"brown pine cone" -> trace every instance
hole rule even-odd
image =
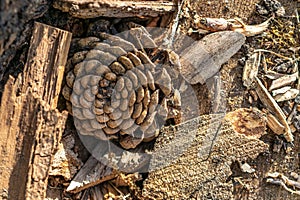
[[[174,88],[172,80],[177,78],[178,74],[174,68],[179,66],[179,59],[170,61],[165,57],[169,52],[165,50],[158,49],[150,37],[144,34],[140,37],[140,29],[135,29],[125,37],[131,37],[131,42],[125,40],[120,37],[106,34],[100,34],[102,38],[91,37],[80,39],[75,39],[73,43],[73,47],[79,50],[70,57],[67,64],[67,73],[65,79],[66,83],[62,90],[62,94],[67,101],[67,108],[74,118],[75,125],[80,134],[94,136],[103,140],[115,138],[118,139],[121,146],[127,149],[134,148],[143,141],[147,142],[156,137],[159,129],[164,123],[168,114],[167,100],[174,94]],[[172,51],[172,58],[177,54]]]

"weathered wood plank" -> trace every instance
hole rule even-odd
[[[54,152],[55,152],[66,122],[67,112],[60,113],[56,108],[58,95],[60,91],[60,86],[71,38],[71,33],[42,24],[36,22],[31,42],[31,46],[28,55],[28,60],[23,74],[16,79],[10,77],[3,92],[0,110],[0,146],[1,150],[0,159],[1,163],[0,172],[0,191],[6,191],[5,194],[10,199],[22,200],[27,199],[44,199],[47,186],[48,173]]]
[[[160,1],[162,0],[153,1],[155,0],[149,1],[139,1],[119,0],[115,0],[111,1],[107,0],[55,0],[53,6],[58,9],[62,10],[64,12],[69,12],[72,16],[80,18],[93,18],[102,16],[109,17],[125,17],[148,16],[155,17],[161,14],[165,14],[176,10],[176,4],[174,0]]]

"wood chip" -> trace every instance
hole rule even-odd
[[[233,162],[240,162],[245,161],[250,158],[255,158],[262,152],[268,151],[268,145],[258,139],[250,137],[233,129],[231,123],[225,120],[221,122],[220,115],[205,115],[193,119],[173,127],[167,127],[163,128],[155,143],[150,164],[150,172],[147,178],[143,183],[143,189],[142,194],[144,198],[150,198],[154,196],[157,199],[189,199],[195,191],[199,191],[201,195],[200,199],[206,199],[207,195],[211,194],[211,188],[216,187],[221,190],[215,198],[220,199],[224,199],[224,194],[231,195],[233,190],[232,185],[225,181],[233,174],[230,167]],[[222,159],[222,164],[215,164],[214,159]],[[260,134],[264,134],[264,129],[262,128]],[[236,148],[227,148],[232,145]],[[214,134],[208,139],[209,134]],[[249,109],[240,109],[244,111]]]
[[[287,74],[283,74],[269,70],[267,72],[266,70],[265,76],[268,78],[273,80],[276,79],[280,78],[286,75]]]
[[[289,75],[281,76],[283,77],[273,80],[269,88],[269,91],[273,91],[272,90],[280,88],[284,86],[289,85],[297,80],[298,76],[299,76],[297,71],[296,73]]]
[[[255,78],[256,82],[256,91],[260,99],[266,108],[275,115],[275,116],[279,121],[285,128],[284,134],[283,134],[285,138],[288,142],[293,142],[294,138],[292,134],[289,126],[286,120],[286,118],[282,110],[277,103],[273,98],[268,91],[264,86],[260,80],[257,77]]]
[[[263,135],[261,134],[265,132],[267,119],[261,111],[255,108],[251,109],[239,109],[233,112],[230,112],[226,114],[225,119],[229,121],[232,125],[233,129],[237,132],[245,135],[249,138],[253,138],[258,139]]]
[[[99,184],[105,181],[110,180],[116,177],[117,175],[116,170],[115,172],[112,168],[108,167],[97,160],[93,157],[91,156],[71,182],[66,191],[69,192],[73,193],[77,193],[85,189]]]
[[[243,78],[242,76],[243,85],[248,88],[249,87],[251,86],[254,80],[258,73],[258,69],[260,62],[260,52],[256,52],[252,54],[246,62],[244,67],[243,70]]]
[[[291,86],[286,86],[281,88],[280,88],[272,91],[272,96],[275,96],[279,94],[283,94],[289,90],[290,88],[291,90]]]
[[[267,126],[275,133],[279,135],[283,134],[284,133],[285,127],[277,120],[275,116],[270,113],[268,113],[267,116]]]
[[[299,90],[297,89],[291,89],[287,90],[284,94],[279,94],[274,97],[274,99],[278,102],[280,102],[290,100],[295,99],[299,93]]]

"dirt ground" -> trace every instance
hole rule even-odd
[[[259,199],[266,200],[289,199],[293,200],[300,199],[299,194],[293,194],[285,190],[280,186],[266,183],[266,172],[278,172],[290,178],[291,171],[300,174],[300,162],[299,158],[300,146],[300,141],[299,132],[295,132],[293,146],[285,141],[283,137],[275,135],[268,129],[268,134],[264,135],[261,140],[269,145],[269,151],[260,155],[255,159],[247,160],[247,163],[255,169],[255,173],[245,173],[240,168],[239,163],[234,163],[230,166],[231,174],[228,182],[233,183],[234,193],[234,199]],[[72,32],[74,38],[86,36],[89,25],[102,19],[102,24],[98,27],[98,31],[103,31],[112,34],[117,33],[124,22],[133,22],[145,26],[158,26],[169,27],[169,23],[149,17],[141,18],[131,18],[117,19],[109,18],[83,19],[75,18],[52,7],[51,3],[47,3],[43,5],[47,7],[44,12],[41,8],[34,14],[27,14],[31,20],[20,19],[21,23],[18,29],[9,28],[15,32],[15,38],[11,38],[3,33],[3,41],[7,41],[8,46],[4,46],[4,52],[0,58],[1,64],[0,71],[3,76],[0,88],[1,93],[9,75],[16,77],[23,69],[29,45],[31,31],[33,26],[33,21],[37,21]],[[204,36],[194,32],[190,34],[190,30],[198,30],[194,22],[196,14],[201,17],[226,18],[226,19],[238,17],[242,19],[246,24],[258,24],[266,20],[269,16],[265,16],[259,15],[256,11],[256,4],[261,4],[260,0],[245,1],[241,0],[234,0],[230,1],[216,0],[207,1],[201,0],[186,0],[182,8],[183,13],[179,21],[180,30],[182,34],[187,34],[194,39],[200,39]],[[242,78],[243,68],[245,61],[253,49],[266,49],[267,47],[261,35],[252,37],[248,37],[244,46],[226,63],[222,67],[220,72],[222,81],[222,91],[227,102],[221,107],[228,112],[241,108],[257,107],[261,109],[263,106],[260,101],[249,102],[250,93],[243,85]],[[48,199],[79,199],[79,195],[75,195],[64,192],[70,181],[66,181],[61,177],[49,177]],[[87,160],[90,154],[81,143],[76,133],[71,115],[68,120],[63,139],[72,134],[75,138],[75,145],[72,149],[83,163]],[[211,107],[210,108],[211,97],[206,85],[197,84],[193,86],[198,98],[200,110],[200,114],[209,114]],[[299,10],[300,6],[300,2],[295,0],[280,0],[286,12],[285,17],[274,18],[284,24],[288,21],[295,21],[295,10]],[[289,48],[286,46],[279,47],[275,45],[267,48],[270,50],[281,53],[288,57],[293,54],[283,50]],[[295,34],[291,36],[296,41],[293,47],[299,47],[299,23],[296,27]],[[61,110],[65,110],[65,101],[61,97],[59,108]],[[168,22],[173,20],[174,15],[161,17]],[[272,21],[270,26],[276,26],[276,22]],[[197,190],[192,197],[197,198]],[[299,51],[293,55],[299,57]],[[279,151],[274,150],[279,146]]]

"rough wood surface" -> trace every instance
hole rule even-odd
[[[66,112],[61,113],[55,109],[57,96],[60,91],[61,77],[63,73],[71,37],[70,33],[36,22],[31,42],[31,45],[24,73],[16,79],[10,77],[3,92],[0,110],[0,130],[1,128],[0,141],[1,152],[0,159],[1,163],[0,174],[0,191],[9,199],[15,199],[19,200],[30,199],[43,199],[45,195],[47,184],[48,173],[51,161],[63,131],[67,116]]]
[[[229,113],[225,117],[219,114],[215,115],[204,115],[173,127],[165,127],[156,142],[150,166],[151,171],[144,183],[143,192],[143,197],[151,199],[195,199],[191,197],[197,193],[197,199],[233,199],[233,187],[231,183],[227,181],[231,173],[230,165],[234,162],[240,162],[256,158],[260,152],[264,152],[268,150],[268,145],[258,139],[261,135],[265,134],[266,120],[258,110],[246,109],[242,109]],[[247,119],[242,117],[247,115]]]
[[[86,1],[80,0],[55,0],[53,6],[58,9],[62,10],[64,12],[69,12],[72,16],[80,18],[93,18],[102,16],[109,17],[125,17],[148,16],[155,17],[161,14],[165,14],[172,11],[176,10],[176,3],[171,0],[163,1],[159,0],[155,1],[138,1],[116,0],[111,1],[107,0],[90,0]]]
[[[22,92],[23,92],[28,88],[24,86],[29,86],[33,88],[33,91],[37,93],[40,97],[53,108],[56,108],[59,95],[64,72],[65,64],[66,62],[71,39],[71,33],[52,27],[40,23],[36,23],[33,32],[30,48],[28,52],[28,58],[24,70],[27,73],[24,73],[23,87]]]

